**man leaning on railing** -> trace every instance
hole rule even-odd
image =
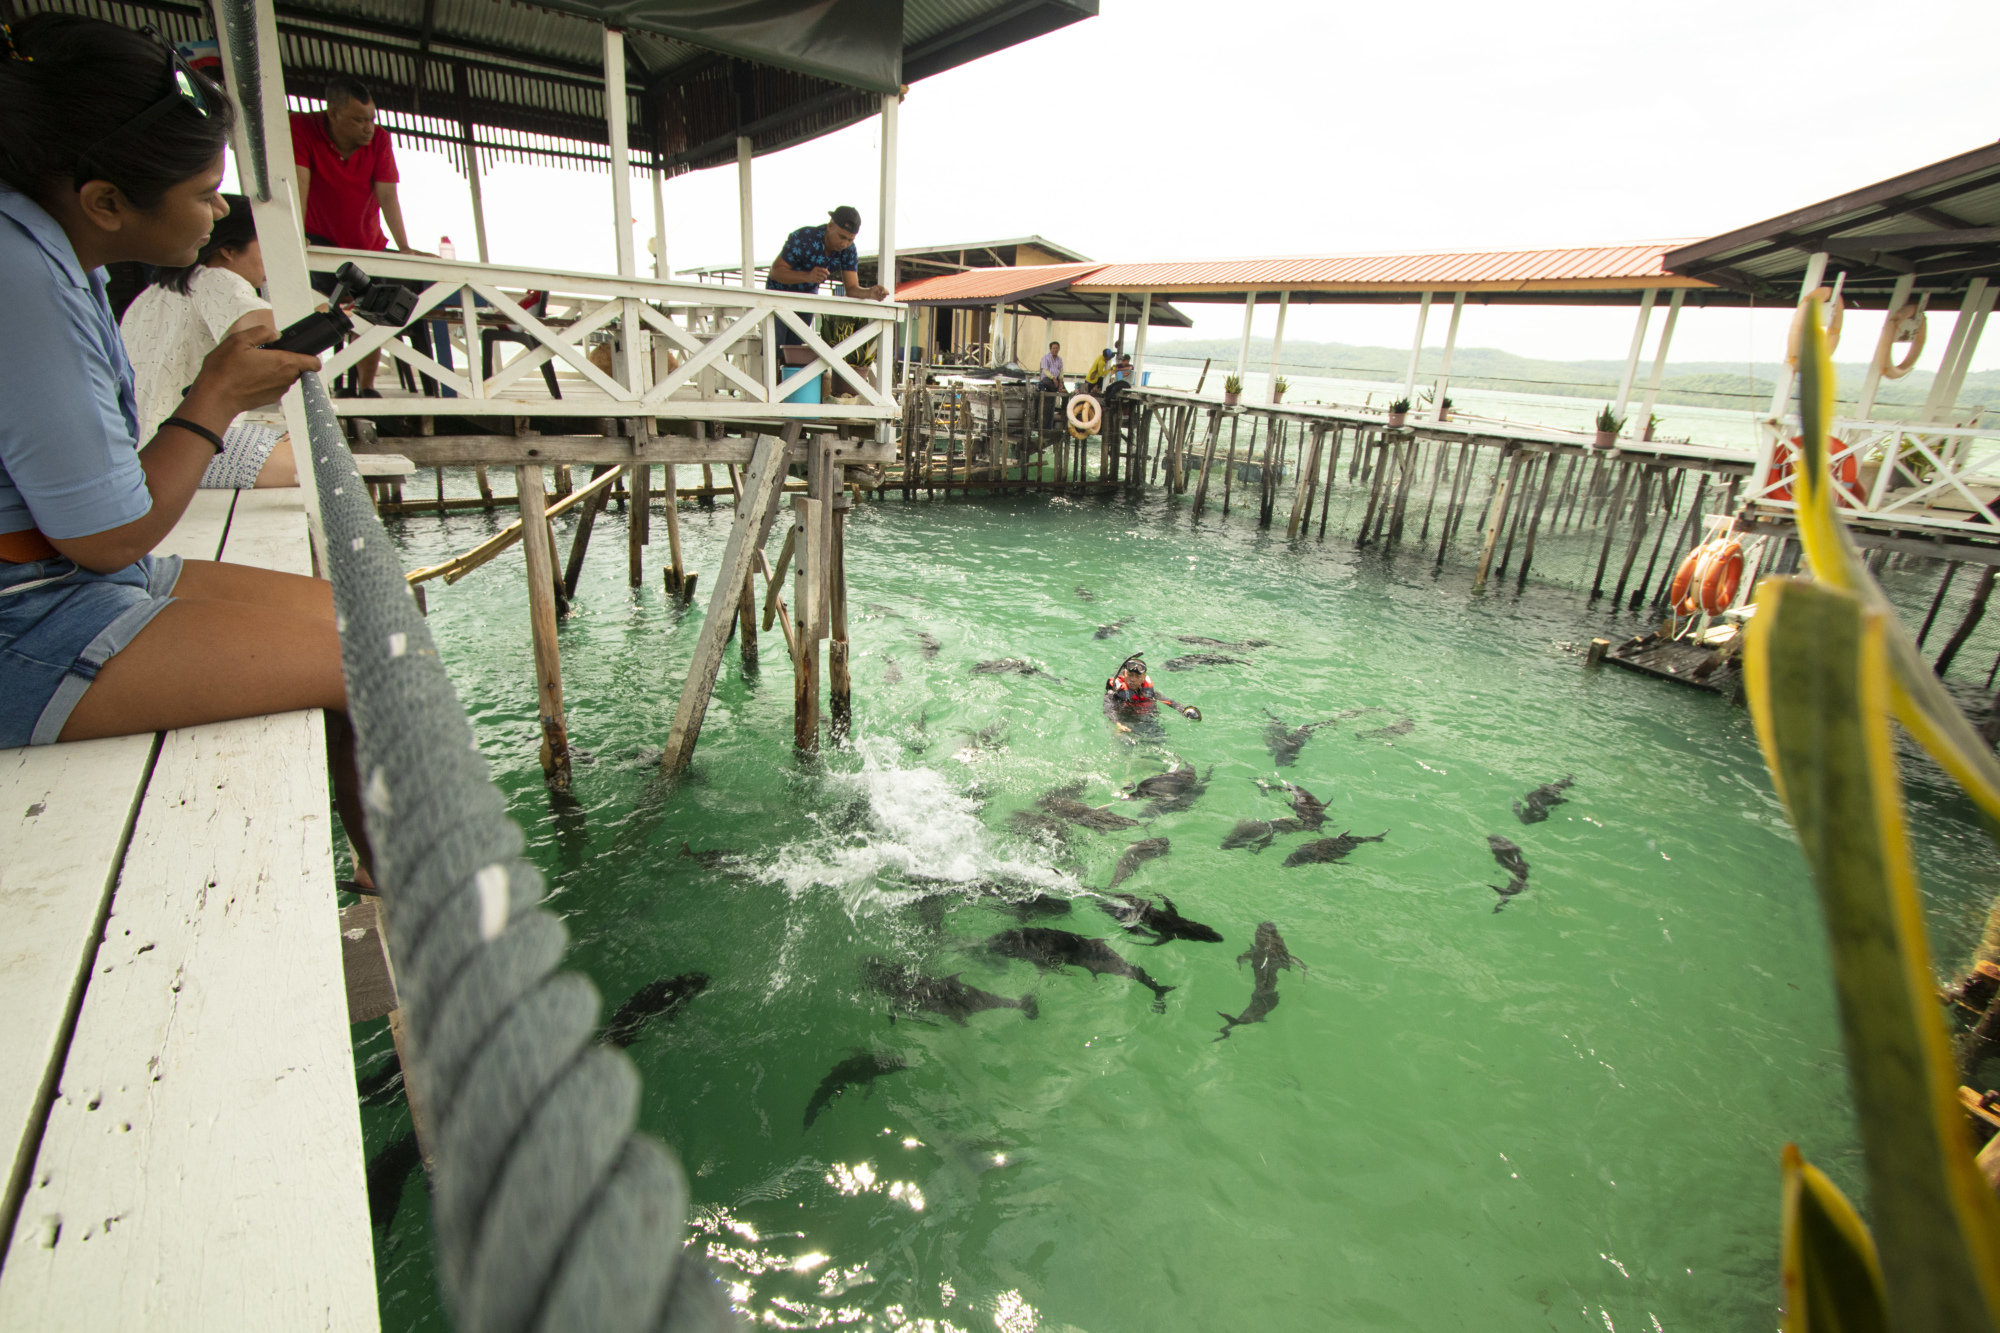
[[[880,284],[863,288],[858,275],[858,253],[853,242],[862,225],[859,210],[843,204],[830,212],[828,224],[804,226],[791,232],[777,259],[770,266],[766,286],[768,290],[816,293],[828,279],[837,275],[844,285],[844,295],[856,299],[881,300],[889,295],[889,288]],[[802,344],[803,340],[780,320],[777,330],[777,345]],[[813,317],[805,314],[803,321],[812,326]]]

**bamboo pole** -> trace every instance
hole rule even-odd
[[[520,540],[523,527],[522,519],[517,520],[466,553],[436,565],[411,571],[406,576],[406,581],[413,585],[443,576],[449,585],[504,551]],[[591,486],[574,491],[570,497],[553,505],[545,505],[544,516],[556,516],[610,487],[622,473],[622,467],[593,482]]]
[[[525,552],[531,638],[536,679],[538,716],[541,730],[540,760],[548,787],[561,793],[570,790],[570,758],[567,740],[554,594],[555,575],[544,496],[542,470],[538,464],[516,468],[517,485],[521,499],[523,542]]]

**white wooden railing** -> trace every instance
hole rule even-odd
[[[397,279],[419,290],[413,319],[446,326],[455,364],[449,367],[400,339],[394,329],[360,324],[359,337],[324,358],[323,371],[330,380],[378,350],[453,391],[456,397],[426,400],[438,412],[456,415],[848,420],[893,421],[899,413],[892,394],[876,386],[874,367],[851,367],[846,357],[873,344],[879,365],[892,350],[905,307],[891,303],[706,284],[485,264],[412,255],[312,247],[307,256],[315,273],[353,261],[372,277]],[[498,317],[533,338],[532,344],[500,343],[491,377],[480,375],[481,313]],[[777,364],[776,329],[788,329],[816,358],[786,378]],[[806,319],[813,316],[860,320],[857,329],[836,345],[829,345]],[[541,367],[552,360],[582,382],[564,380],[560,400],[543,390]],[[795,397],[831,369],[833,402],[798,402]],[[335,408],[343,415],[377,415],[386,409],[375,399],[339,399]],[[547,318],[537,318],[520,304],[530,290],[550,293]],[[589,359],[591,341],[608,341],[615,350],[610,372]]]
[[[1832,426],[1836,502],[1849,521],[1872,527],[1912,528],[2000,537],[2000,426],[1950,426],[1938,424],[1837,419]],[[1795,512],[1794,482],[1796,419],[1763,422],[1756,466],[1744,502],[1764,511]]]

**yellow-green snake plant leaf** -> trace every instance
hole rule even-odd
[[[1916,877],[1907,842],[1888,708],[1891,685],[1887,636],[1893,621],[1851,592],[1795,579],[1764,579],[1746,639],[1745,688],[1763,750],[1813,876],[1821,901],[1892,1326],[1901,1333],[2000,1333],[2000,1204],[1977,1168],[1957,1095],[1953,1054],[1936,998]]]
[[[1795,1145],[1787,1144],[1783,1152],[1781,1261],[1784,1301],[1782,1333],[1887,1333],[1888,1326],[1881,1272],[1874,1242],[1850,1202],[1824,1174],[1805,1161]]]
[[[1856,593],[1870,610],[1883,613],[1886,625],[1891,682],[1890,703],[1898,719],[1996,824],[2000,824],[2000,761],[1967,720],[1915,648],[1836,515],[1830,476],[1829,432],[1834,413],[1835,378],[1819,324],[1818,300],[1812,297],[1805,319],[1800,360],[1801,452],[1795,483],[1799,536],[1817,581]]]

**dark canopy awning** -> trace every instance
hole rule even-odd
[[[1844,300],[1862,308],[1883,308],[1899,276],[1914,275],[1916,295],[1929,294],[1931,309],[1958,309],[1973,278],[2000,279],[2000,144],[1986,146],[1766,221],[1670,251],[1663,259],[1669,271],[1787,304],[1797,299],[1798,285],[1813,253],[1828,253],[1827,281],[1845,272]]]
[[[735,161],[737,136],[751,137],[756,154],[772,152],[861,121],[879,111],[881,94],[1096,14],[1098,0],[546,0],[535,6],[509,0],[278,0],[275,6],[288,94],[316,102],[327,79],[342,74],[368,83],[391,130],[462,160],[463,145],[476,144],[483,157],[589,166],[609,163],[603,94],[603,24],[623,30],[634,166],[681,172]],[[174,42],[198,42],[215,36],[209,13],[198,0],[0,0],[0,18],[50,10],[86,14],[127,25],[151,22]]]

